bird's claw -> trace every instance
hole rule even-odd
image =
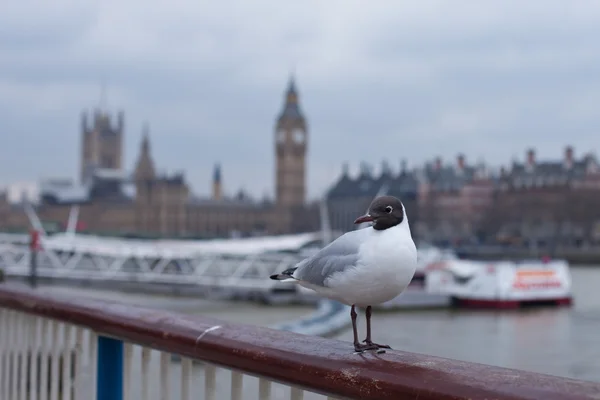
[[[384,353],[385,351],[378,345],[374,343],[370,343],[362,345],[363,344],[355,344],[354,349],[356,353],[361,353],[368,350],[377,350],[378,353]]]
[[[354,348],[355,352],[360,353],[361,353],[368,350],[376,350],[380,349],[376,346],[374,345],[362,345],[358,344],[360,345],[355,345]]]
[[[364,341],[363,339],[363,343],[366,343],[367,346],[374,346],[379,349],[390,349],[392,348],[388,345],[383,345],[375,343],[369,340],[365,339]]]

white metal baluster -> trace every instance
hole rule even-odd
[[[5,309],[0,308],[0,332],[4,332],[4,335],[0,335],[0,397],[4,394],[5,381],[4,376],[4,371],[6,370],[5,359],[5,344],[6,336],[8,331],[6,328],[5,320],[4,319]]]
[[[11,377],[12,382],[9,399],[17,399],[18,377],[18,346],[20,330],[18,325],[19,321],[19,315],[15,312],[11,312],[11,327],[12,337],[10,342],[11,344],[11,357],[12,361],[11,370]]]
[[[170,353],[160,352],[160,369],[161,391],[161,395],[160,400],[169,400],[170,398]]]
[[[74,345],[75,353],[75,378],[73,383],[74,387],[74,399],[76,400],[85,399],[89,392],[89,389],[85,387],[86,378],[89,374],[85,372],[89,365],[89,355],[84,349],[84,342],[85,330],[75,325],[75,347]]]
[[[50,342],[52,338],[51,337],[50,320],[44,318],[41,322],[40,345],[40,400],[48,400],[48,392],[49,388],[48,377],[49,372],[48,368],[49,364],[49,352],[51,348]]]
[[[295,387],[291,387],[290,400],[302,400],[303,398],[304,392],[302,389]]]
[[[59,370],[60,344],[60,324],[54,320],[50,320],[51,331],[50,340],[51,351],[50,380],[51,384],[50,395],[50,400],[58,400],[59,378],[60,373]]]
[[[28,377],[27,368],[27,352],[29,345],[28,319],[28,315],[20,312],[19,325],[19,339],[20,343],[18,347],[20,355],[19,375],[20,379],[19,388],[19,400],[26,400],[26,395],[27,375]]]
[[[132,398],[131,392],[132,372],[133,348],[133,344],[126,342],[124,344],[124,362],[123,390],[123,396],[125,400]]]
[[[11,311],[5,309],[4,322],[6,335],[4,335],[5,348],[4,355],[5,360],[4,377],[4,387],[2,392],[3,396],[2,398],[9,398],[10,394],[11,378],[11,351],[12,347],[10,345],[13,335],[12,330],[14,329],[11,323],[12,316],[11,315]]]
[[[62,400],[71,400],[72,386],[71,374],[72,364],[71,360],[72,350],[72,326],[68,325],[64,325],[64,332],[63,341],[64,345],[63,352],[62,385]]]
[[[231,400],[242,400],[243,378],[243,374],[240,372],[232,370],[231,373]]]
[[[97,392],[96,388],[97,384],[97,368],[98,346],[98,336],[95,332],[90,330],[89,332],[88,353],[88,358],[89,362],[87,368],[89,372],[89,379],[88,377],[89,386],[87,389],[87,397],[83,398],[86,400],[90,398],[90,400],[95,400],[97,397]],[[91,398],[90,396],[90,392],[92,393]]]
[[[141,381],[142,385],[141,386],[142,393],[141,400],[149,400],[149,393],[148,389],[149,383],[149,369],[151,357],[151,349],[144,347],[142,347],[141,362],[141,373],[142,377]]]
[[[209,364],[205,364],[205,400],[216,400],[216,366]]]
[[[271,399],[271,390],[272,386],[270,381],[267,379],[263,378],[259,378],[259,400],[266,400]]]
[[[34,316],[30,316],[29,322],[31,331],[30,336],[31,341],[29,347],[30,357],[29,382],[29,400],[38,400],[38,390],[37,386],[39,378],[38,374],[39,362],[38,363],[40,333],[39,331],[41,327],[41,318]]]
[[[9,379],[9,368],[10,368],[8,351],[9,351],[10,328],[9,319],[9,311],[6,309],[0,309],[0,332],[4,332],[4,334],[0,334],[0,355],[1,359],[0,370],[0,398],[4,399],[8,399]]]
[[[190,384],[192,376],[193,368],[192,360],[188,358],[182,358],[181,363],[181,400],[191,400],[190,388]]]

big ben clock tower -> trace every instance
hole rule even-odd
[[[307,125],[300,109],[295,82],[291,76],[285,99],[285,105],[277,120],[275,132],[276,167],[276,196],[277,204],[283,207],[290,208],[303,205],[305,201],[306,191],[306,155],[308,138]]]

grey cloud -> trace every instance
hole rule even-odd
[[[499,1],[478,5],[471,2],[390,2],[365,9],[361,2],[318,2],[284,5],[272,1],[201,3],[183,0],[170,4],[154,1],[106,1],[93,6],[69,0],[52,5],[39,1],[12,4],[0,18],[0,116],[2,135],[0,139],[0,183],[35,179],[42,175],[75,175],[78,161],[80,111],[97,105],[101,77],[107,80],[110,110],[126,110],[126,160],[130,167],[136,158],[143,121],[150,122],[153,153],[160,168],[172,171],[184,168],[196,192],[207,193],[213,163],[221,161],[226,188],[232,192],[242,185],[257,195],[273,188],[273,126],[282,101],[289,71],[295,66],[302,105],[310,126],[309,173],[311,196],[318,194],[340,170],[342,161],[358,164],[363,158],[377,165],[385,158],[397,169],[403,157],[413,166],[439,154],[448,160],[463,151],[471,161],[482,156],[494,164],[507,163],[514,154],[521,157],[527,146],[536,145],[545,156],[558,156],[568,141],[580,151],[592,149],[599,119],[595,110],[600,98],[600,57],[595,40],[600,32],[600,5],[582,0],[569,7],[563,1]]]

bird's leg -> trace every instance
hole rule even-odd
[[[351,317],[353,330],[354,342],[353,341],[355,352],[362,352],[366,350],[375,350],[379,348],[376,345],[371,343],[363,344],[359,343],[358,336],[356,321],[357,319],[357,314],[355,310],[355,306],[353,304],[351,307]]]
[[[388,345],[382,345],[372,342],[371,337],[371,320],[372,310],[371,306],[367,306],[365,314],[366,318],[366,329],[367,333],[366,338],[363,342],[371,346],[376,346],[376,348],[383,348],[390,349],[392,348]]]
[[[372,311],[371,306],[367,306],[365,314],[366,320],[366,329],[367,335],[366,333],[366,338],[363,342],[370,344],[372,343],[371,336],[371,313]]]

